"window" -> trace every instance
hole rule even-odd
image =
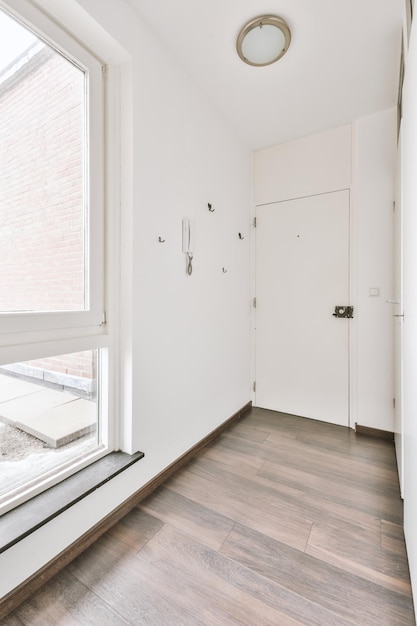
[[[101,63],[67,34],[28,3],[21,2],[25,15],[16,15],[10,7],[0,8],[0,261],[0,439],[4,475],[9,475],[8,487],[0,486],[0,505],[9,508],[102,455],[110,448],[106,410],[108,387],[106,378],[108,337],[104,313],[104,75]],[[24,472],[20,460],[8,461],[7,443],[13,432],[38,453],[31,456],[31,470]]]
[[[98,449],[100,442],[97,387],[98,375],[98,350],[93,350],[0,366],[0,446],[1,460],[0,483],[0,505],[8,502],[12,493],[16,495],[27,491],[29,486],[36,486],[39,480],[54,475],[65,467],[71,467],[74,461]]]

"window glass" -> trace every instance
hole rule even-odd
[[[75,459],[86,455],[99,447],[98,404],[98,350],[86,351],[0,366],[0,504],[21,488],[27,488],[40,476],[44,477],[56,470],[72,463]]]
[[[86,76],[84,71],[35,35],[23,25],[0,10],[0,267],[0,312],[35,312],[80,311],[88,309],[87,266],[85,259],[87,234],[85,157],[86,135]]]

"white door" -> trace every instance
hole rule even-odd
[[[402,199],[402,180],[401,173],[402,169],[401,156],[401,139],[398,148],[398,153],[396,179],[396,192],[394,218],[394,289],[393,298],[387,303],[392,307],[394,331],[394,388],[395,398],[394,417],[396,453],[401,495],[404,499],[404,457],[403,453],[404,445],[403,385],[403,324],[404,320],[403,297],[403,222]]]
[[[334,318],[335,306],[349,306],[349,190],[336,192],[264,205],[257,207],[256,254],[256,406],[342,425],[349,426],[349,318]]]

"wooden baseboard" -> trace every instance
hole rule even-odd
[[[85,550],[140,502],[149,495],[223,432],[250,410],[253,402],[249,402],[233,415],[200,441],[141,488],[83,535],[34,574],[9,593],[0,599],[0,621],[4,618],[35,592],[40,589],[43,585]]]
[[[394,439],[394,433],[392,432],[378,429],[359,425],[359,424],[355,423],[355,433],[362,434],[382,439],[393,441]]]

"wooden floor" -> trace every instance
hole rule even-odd
[[[2,623],[6,625],[148,625],[181,626],[215,625],[286,626],[305,625],[326,626],[370,625],[405,626],[415,624],[402,528],[402,511],[393,444],[340,427],[254,408],[251,412],[132,512]]]

